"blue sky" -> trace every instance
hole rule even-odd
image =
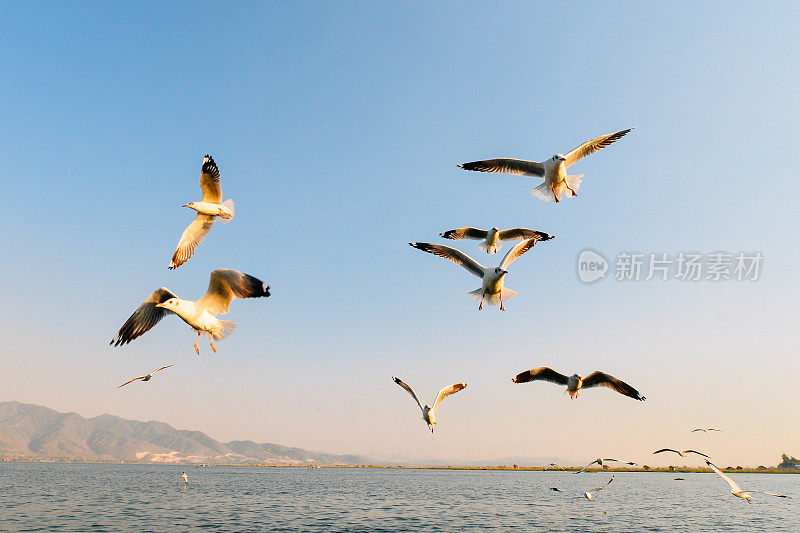
[[[716,3],[596,4],[495,3],[223,6],[213,3],[124,5],[13,3],[0,22],[4,83],[0,109],[7,210],[0,241],[4,250],[1,363],[6,377],[0,400],[30,401],[91,416],[105,412],[203,430],[220,439],[251,438],[330,451],[454,460],[518,455],[580,458],[613,452],[645,459],[650,446],[698,445],[686,429],[700,425],[725,425],[727,437],[714,443],[721,462],[768,463],[798,443],[800,431],[783,424],[795,416],[800,393],[775,386],[781,375],[797,374],[796,298],[798,165],[794,156],[798,120],[796,4],[725,6]],[[271,284],[273,296],[266,301],[236,301],[229,317],[240,325],[214,356],[204,344],[199,359],[192,354],[193,332],[173,317],[125,348],[109,348],[107,342],[142,299],[162,285],[192,300],[204,292],[210,270],[222,267],[241,269]],[[438,232],[464,226],[531,227],[557,235],[514,263],[505,285],[519,292],[504,314],[493,308],[479,312],[466,294],[479,284],[454,265],[407,247],[409,241],[441,242]],[[576,257],[585,247],[604,252],[762,252],[763,274],[758,282],[602,282],[586,286],[576,278]],[[579,196],[554,206],[527,193],[537,183],[521,177],[463,172],[456,163],[503,155],[541,160],[597,135],[636,125],[636,131],[570,169],[586,175]],[[203,154],[212,153],[222,171],[224,196],[236,200],[236,220],[213,231],[188,263],[173,273],[166,268],[179,236],[192,217],[181,205],[199,198],[198,176]],[[521,370],[542,364],[569,373],[603,369],[632,383],[649,398],[643,405],[600,389],[571,402],[551,385],[512,386],[508,379]],[[427,434],[411,400],[389,379],[398,374],[430,401],[441,386],[464,379],[470,388],[444,404],[436,437]],[[148,384],[116,390],[115,385],[167,362],[176,365]],[[471,242],[453,244],[484,263],[492,261]]]

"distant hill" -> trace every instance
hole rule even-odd
[[[350,465],[369,464],[371,459],[353,455],[333,455],[268,443],[246,441],[218,442],[201,431],[178,430],[165,423],[156,421],[140,422],[106,414],[87,419],[75,413],[61,413],[47,407],[13,402],[0,402],[0,459],[105,462],[243,464],[291,465]]]

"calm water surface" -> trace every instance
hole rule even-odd
[[[166,530],[247,531],[432,531],[455,532],[515,529],[570,532],[643,531],[800,531],[800,475],[741,474],[733,476],[743,488],[790,494],[796,499],[782,499],[761,495],[751,504],[730,495],[728,486],[714,474],[680,474],[686,481],[674,481],[676,475],[663,473],[616,473],[612,484],[589,501],[581,493],[602,486],[611,476],[606,473],[575,474],[551,472],[238,467],[197,468],[182,466],[56,464],[39,463],[0,463],[0,531],[162,531]],[[186,471],[190,484],[184,485],[180,475]]]

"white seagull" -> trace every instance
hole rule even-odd
[[[159,368],[145,375],[134,378],[128,381],[117,387],[120,388],[132,382],[137,380],[148,381],[152,379],[152,375],[162,370],[170,367],[174,365],[167,365]]]
[[[697,428],[690,431],[691,432],[695,432],[702,431],[707,434],[708,433],[713,431],[720,432],[721,432],[721,430],[713,428]]]
[[[200,184],[203,195],[199,202],[191,202],[182,206],[197,211],[197,215],[183,233],[169,265],[169,269],[177,268],[187,261],[209,232],[217,217],[221,217],[224,224],[234,217],[234,204],[232,200],[222,201],[222,195],[219,169],[211,156],[206,154],[203,161],[201,173]]]
[[[406,390],[416,402],[422,412],[422,418],[426,423],[432,434],[434,431],[434,424],[438,423],[435,415],[438,407],[443,399],[465,388],[467,384],[462,382],[453,384],[440,390],[432,408],[427,404],[423,407],[418,398],[410,386],[397,377],[393,377],[392,380]]]
[[[519,240],[535,239],[544,241],[552,239],[553,235],[542,232],[524,228],[518,228],[506,230],[500,230],[494,227],[489,230],[483,230],[471,227],[463,227],[440,233],[440,236],[446,239],[456,240],[467,239],[484,241],[477,245],[482,250],[490,254],[496,253],[503,245],[500,241]]]
[[[781,498],[791,498],[790,496],[779,494],[763,491],[743,491],[740,486],[728,476],[719,469],[712,463],[706,459],[706,464],[717,474],[728,483],[731,488],[730,493],[735,496],[747,500],[749,504],[753,498],[752,492],[757,492]]]
[[[565,155],[557,154],[543,162],[532,161],[508,158],[500,158],[464,163],[457,166],[466,170],[503,173],[544,178],[544,182],[530,192],[542,200],[559,202],[565,190],[569,190],[572,196],[577,196],[577,190],[580,186],[583,174],[570,176],[566,175],[566,169],[583,158],[611,144],[624,136],[634,128],[630,128],[618,132],[599,136],[576,147]]]
[[[636,463],[628,461],[621,461],[616,459],[610,458],[598,458],[584,466],[581,470],[574,472],[574,474],[579,474],[583,472],[593,464],[598,464],[599,466],[603,466],[605,462],[618,462],[636,467]]]
[[[188,486],[188,477],[186,473],[184,472],[182,475],[182,477],[186,485],[187,484]]]
[[[485,267],[459,250],[446,246],[416,242],[408,243],[413,247],[449,260],[463,267],[474,275],[482,279],[482,287],[468,293],[473,299],[480,302],[478,310],[482,309],[485,300],[488,305],[500,304],[500,309],[504,311],[504,301],[513,297],[518,293],[504,287],[504,277],[508,273],[507,268],[512,262],[533,247],[539,239],[529,239],[517,244],[509,250],[498,267]]]
[[[594,493],[595,493],[607,487],[613,480],[613,475],[610,480],[604,485],[603,486],[593,490],[593,491],[588,492],[584,492],[584,497],[590,500],[593,498]]]
[[[563,467],[556,463],[551,463],[547,466],[546,466],[544,470],[546,471],[547,470],[551,467],[555,467],[561,470],[565,470]]]
[[[148,331],[169,313],[174,313],[198,332],[197,340],[194,345],[195,351],[199,355],[198,343],[201,333],[209,337],[212,350],[216,351],[213,341],[223,340],[236,328],[236,322],[220,320],[215,315],[228,313],[231,302],[236,298],[247,298],[270,297],[269,286],[256,278],[235,270],[221,269],[211,272],[207,292],[196,301],[182,299],[165,287],[155,290],[128,319],[111,341],[114,346],[125,345]]]
[[[548,367],[540,367],[522,372],[511,380],[515,383],[524,383],[537,380],[541,380],[567,386],[566,392],[573,399],[578,397],[579,390],[583,388],[589,388],[601,386],[610,388],[619,393],[641,401],[646,400],[636,389],[624,382],[608,374],[598,371],[594,372],[585,378],[583,378],[577,374],[568,377],[555,371]]]
[[[652,454],[656,454],[664,452],[672,452],[677,454],[685,458],[687,453],[693,453],[704,457],[709,459],[709,456],[703,453],[693,450],[684,450],[682,451],[671,449],[664,448],[666,449],[660,449],[656,451],[652,452]]]

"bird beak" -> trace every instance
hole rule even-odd
[[[506,270],[502,270],[503,273],[506,274],[509,272]]]
[[[189,204],[185,204],[180,207],[189,207]]]
[[[167,307],[164,304],[160,303],[155,306],[156,307],[163,308]]]

